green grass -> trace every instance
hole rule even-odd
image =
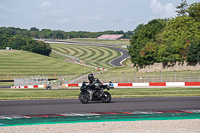
[[[109,91],[111,93],[112,97],[173,97],[192,96],[200,96],[200,88],[126,88],[124,89],[113,89]],[[17,89],[0,89],[0,100],[14,100],[33,99],[54,99],[73,98],[78,98],[78,96],[80,92],[79,90],[62,90],[64,89],[56,90],[38,90],[34,89],[34,90],[29,89],[25,90]]]
[[[123,89],[119,89],[111,90],[111,93],[113,97],[172,97],[189,96],[200,96],[200,87],[198,88],[139,88]]]
[[[0,100],[15,100],[32,99],[54,99],[71,98],[77,98],[79,93],[77,90],[44,90],[46,89],[42,90],[33,90],[29,89],[25,90],[22,90],[18,89],[20,90],[15,89],[17,90],[7,89],[0,89]]]
[[[14,82],[0,82],[0,87],[10,86],[14,86]]]
[[[32,74],[30,75],[39,74],[66,74],[66,73],[70,74],[74,73],[76,74],[81,73],[86,71],[91,70],[91,68],[79,65],[74,63],[70,63],[66,61],[50,57],[37,54],[31,52],[16,50],[9,51],[3,50],[1,50],[0,53],[0,75],[4,75],[10,74],[11,75],[15,75],[20,74],[18,75],[23,75]]]
[[[123,63],[123,65],[129,67],[133,67],[130,65],[134,64],[132,63],[130,58],[128,58],[124,61],[123,61],[122,65]]]
[[[63,54],[68,54],[74,56],[78,58],[83,62],[89,65],[91,65],[99,67],[107,68],[107,69],[112,67],[113,66],[109,65],[109,61],[120,56],[121,56],[120,52],[109,48],[94,46],[81,45],[69,44],[51,44],[52,49]]]

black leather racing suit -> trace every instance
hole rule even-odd
[[[93,81],[89,81],[89,83],[90,89],[94,90],[95,89],[101,89],[99,88],[103,87],[103,85],[99,80],[98,78],[94,78],[94,80]]]

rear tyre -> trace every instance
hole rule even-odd
[[[80,92],[79,97],[80,102],[83,104],[85,104],[89,102],[89,96],[87,92]]]
[[[105,91],[102,96],[102,101],[105,103],[110,103],[111,101],[111,96],[109,92]]]

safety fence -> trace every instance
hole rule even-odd
[[[102,83],[107,83],[111,81],[114,83],[158,83],[179,82],[183,83],[188,82],[200,82],[200,71],[191,71],[187,70],[189,71],[181,71],[161,72],[148,72],[144,73],[130,72],[98,72],[94,73],[94,76],[98,78]],[[65,84],[80,84],[84,81],[88,81],[87,77],[88,73],[92,73],[88,70],[87,72],[79,74],[71,74],[73,75],[66,74],[60,75],[62,74],[46,75],[41,75],[27,76],[18,78],[14,78],[14,86],[23,86],[40,85],[44,85],[49,83],[53,86],[57,86]]]
[[[130,72],[108,72],[102,73],[102,72],[95,75],[95,77],[99,78],[102,82],[107,82],[111,81],[117,83],[133,83],[152,82],[200,82],[200,71],[193,71],[187,70],[189,71],[177,71],[161,72],[163,71],[157,72],[148,72],[144,73]]]
[[[35,76],[37,75],[23,78],[14,78],[14,86],[23,86],[38,85],[42,85],[47,84],[48,80],[48,76],[46,76],[42,75],[42,76],[39,75]]]
[[[18,78],[14,78],[14,86],[23,86],[40,85],[51,84],[52,86],[56,86],[61,85],[65,83],[79,83],[84,81],[85,77],[87,77],[88,74],[92,72],[90,71],[86,71],[86,72],[79,74],[56,74],[40,75],[38,74],[33,76],[27,75],[10,75],[8,76],[16,77]],[[9,78],[10,80],[10,77]]]

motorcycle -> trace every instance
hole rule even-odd
[[[96,82],[95,87],[91,87],[90,85],[87,85],[87,82],[83,82],[82,87],[81,85],[80,91],[81,91],[79,95],[79,99],[82,104],[85,104],[89,102],[90,101],[103,101],[105,103],[110,103],[111,101],[111,94],[107,91],[103,91],[104,89],[111,90],[109,89],[114,89],[113,85],[111,83],[108,85],[100,85],[97,83]]]

